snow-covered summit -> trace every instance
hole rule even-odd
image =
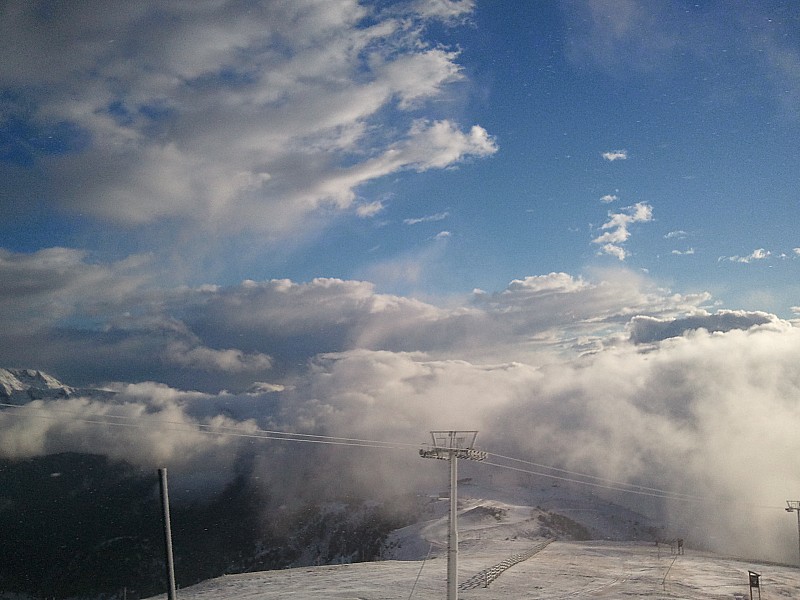
[[[68,398],[74,396],[107,396],[114,393],[106,390],[75,388],[67,385],[50,375],[40,370],[32,369],[0,368],[0,401],[7,403],[23,405],[32,400]]]

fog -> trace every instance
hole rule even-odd
[[[276,504],[323,497],[396,497],[442,481],[440,470],[418,459],[417,449],[429,441],[429,430],[478,429],[480,447],[490,452],[597,477],[602,485],[625,482],[659,490],[658,498],[600,488],[595,490],[631,507],[653,512],[692,542],[726,552],[788,560],[793,555],[792,526],[782,509],[800,487],[795,457],[800,453],[800,331],[790,323],[764,313],[705,310],[707,296],[681,297],[660,290],[641,277],[617,271],[600,282],[556,274],[513,282],[498,294],[475,293],[458,304],[437,305],[376,293],[368,283],[327,280],[300,285],[289,282],[245,282],[241,287],[181,291],[181,315],[162,301],[160,317],[150,315],[131,340],[169,350],[137,358],[157,371],[161,362],[173,365],[176,342],[199,363],[176,361],[181,382],[97,382],[116,393],[111,399],[87,397],[37,401],[0,413],[4,434],[0,447],[3,457],[19,458],[64,451],[96,452],[149,467],[169,465],[185,490],[204,489],[230,479],[248,456],[247,466]],[[228,382],[250,381],[240,389],[192,390],[191,377],[202,368]],[[201,362],[204,347],[222,349],[231,360]],[[58,363],[57,375],[69,364],[80,365],[86,358],[74,354]],[[286,440],[269,431],[330,437]],[[240,357],[270,357],[244,364]]]

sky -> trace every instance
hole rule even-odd
[[[112,386],[122,400],[112,406],[90,399],[35,404],[40,409],[83,415],[71,428],[54,419],[7,415],[2,454],[17,457],[77,447],[140,461],[176,461],[189,470],[236,463],[235,442],[188,434],[166,442],[157,435],[167,422],[223,424],[243,431],[270,428],[381,440],[424,440],[429,429],[478,428],[485,444],[508,453],[601,476],[716,497],[740,497],[777,508],[800,489],[796,457],[800,455],[800,240],[793,225],[800,216],[800,7],[794,2],[489,1],[221,0],[68,3],[7,0],[0,10],[0,366],[44,369],[71,386]],[[84,421],[111,410],[149,422],[149,432],[107,432]],[[334,453],[324,459],[364,485],[367,460]],[[751,515],[731,510],[718,528],[742,539]],[[758,522],[765,535],[786,524],[783,512]]]

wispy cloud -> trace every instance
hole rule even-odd
[[[596,1],[567,4],[565,11],[570,22],[568,55],[575,61],[582,63],[588,61],[610,71],[648,71],[668,59],[673,49],[685,43],[677,26],[667,26],[675,20],[668,17],[674,12],[659,3],[642,2],[638,0],[622,0],[615,2]]]
[[[441,212],[435,214],[414,218],[408,218],[403,220],[403,223],[407,225],[413,225],[421,223],[435,222],[440,221],[445,219],[449,217],[449,212]]]
[[[684,239],[688,235],[686,231],[680,230],[671,231],[664,235],[664,239]]]
[[[611,203],[616,201],[620,198],[617,195],[613,194],[606,194],[599,199],[603,203]]]

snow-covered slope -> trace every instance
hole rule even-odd
[[[459,484],[459,536],[462,547],[469,547],[478,542],[551,539],[585,540],[592,539],[643,541],[653,542],[670,536],[659,523],[653,521],[646,516],[598,497],[580,488],[550,484],[526,485],[503,482],[501,486],[470,479]],[[389,536],[383,556],[390,559],[415,560],[424,558],[430,547],[441,548],[447,544],[449,500],[432,497],[424,505],[420,522],[394,532]]]
[[[798,597],[800,593],[800,570],[790,566],[758,563],[722,557],[688,548],[681,555],[664,543],[657,545],[653,539],[622,540],[632,532],[657,534],[662,531],[641,516],[618,506],[559,487],[504,487],[503,492],[468,483],[459,488],[459,599],[464,600],[638,598],[703,600],[749,598],[749,571],[760,573],[763,597]],[[381,562],[301,568],[226,576],[180,590],[181,600],[275,599],[410,600],[440,600],[446,596],[447,561],[448,499],[429,498],[420,522],[393,532],[386,544]],[[502,563],[513,563],[486,587],[477,576]],[[590,519],[581,523],[567,516],[570,512]],[[575,539],[600,532],[605,539]],[[517,562],[509,559],[522,555],[527,558]],[[534,497],[538,504],[525,503]]]
[[[556,540],[542,548],[542,523],[538,517],[548,512],[534,507],[470,498],[460,508],[459,582],[466,583],[475,575],[510,558],[533,548],[533,555],[507,569],[487,587],[480,585],[459,591],[460,600],[587,599],[636,598],[705,600],[749,598],[748,570],[759,572],[764,597],[796,597],[800,591],[800,571],[794,567],[752,563],[686,549],[685,554],[676,554],[668,547],[645,541],[594,541]],[[447,561],[446,554],[446,519],[433,514],[430,519],[395,533],[386,554],[394,559],[378,562],[301,568],[226,576],[180,590],[181,600],[285,599],[400,600],[440,600],[446,596]],[[433,512],[440,512],[442,507],[435,503]],[[404,555],[418,560],[397,560]]]
[[[749,563],[690,552],[678,557],[659,552],[653,545],[631,542],[556,542],[552,543],[529,559],[507,570],[487,588],[479,587],[458,592],[460,600],[539,600],[647,598],[654,600],[678,599],[691,600],[743,600],[750,597],[748,570],[759,572],[762,598],[796,598],[800,589],[800,571],[792,567]],[[424,561],[393,561],[304,568],[226,576],[178,591],[181,600],[270,600],[285,599],[310,600],[441,600],[446,597],[446,558]],[[494,564],[500,556],[474,548],[460,553],[460,580],[466,579],[478,565]]]
[[[32,400],[66,398],[73,396],[100,396],[107,397],[113,395],[113,392],[106,390],[74,388],[64,384],[47,373],[33,369],[0,368],[0,402],[22,405]]]

